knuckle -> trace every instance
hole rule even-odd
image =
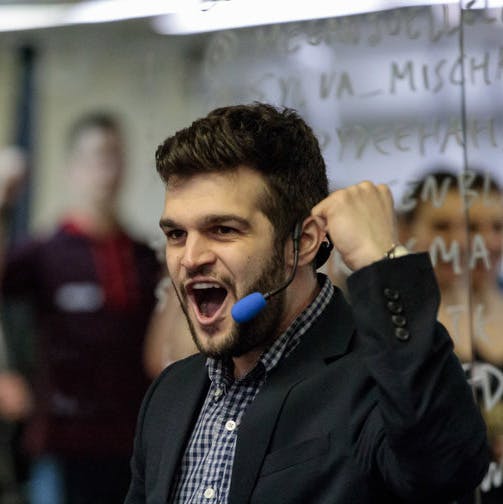
[[[359,187],[366,190],[370,190],[374,189],[375,185],[371,181],[367,180],[364,180],[358,184]]]
[[[379,184],[377,187],[380,193],[387,197],[391,197],[392,194],[390,189],[388,185],[384,184]]]

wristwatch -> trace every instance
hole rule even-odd
[[[408,254],[409,253],[408,249],[404,246],[400,244],[393,244],[391,248],[385,253],[384,258],[387,259],[394,259]]]

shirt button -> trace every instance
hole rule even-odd
[[[219,399],[222,396],[223,392],[221,388],[216,388],[214,392],[214,397],[215,399]]]
[[[227,431],[231,431],[235,430],[236,426],[236,422],[232,420],[228,420],[225,425],[225,427]]]
[[[215,495],[215,491],[212,487],[208,487],[204,492],[204,494],[203,494],[206,499],[212,499]]]

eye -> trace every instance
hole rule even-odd
[[[165,234],[168,242],[172,243],[176,243],[181,241],[185,236],[185,231],[181,229],[173,229],[169,230],[165,230]]]
[[[451,228],[451,223],[445,220],[438,220],[434,222],[433,222],[432,226],[435,231],[440,232],[446,232],[450,230]]]
[[[213,231],[216,235],[221,236],[230,236],[236,234],[237,234],[237,230],[229,226],[226,226],[220,225],[214,227]]]
[[[499,221],[493,221],[492,226],[494,232],[499,233],[503,230],[503,222]]]

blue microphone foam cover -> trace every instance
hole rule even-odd
[[[261,292],[254,292],[235,303],[231,309],[231,313],[234,320],[239,323],[247,322],[256,316],[266,305],[266,300]]]

